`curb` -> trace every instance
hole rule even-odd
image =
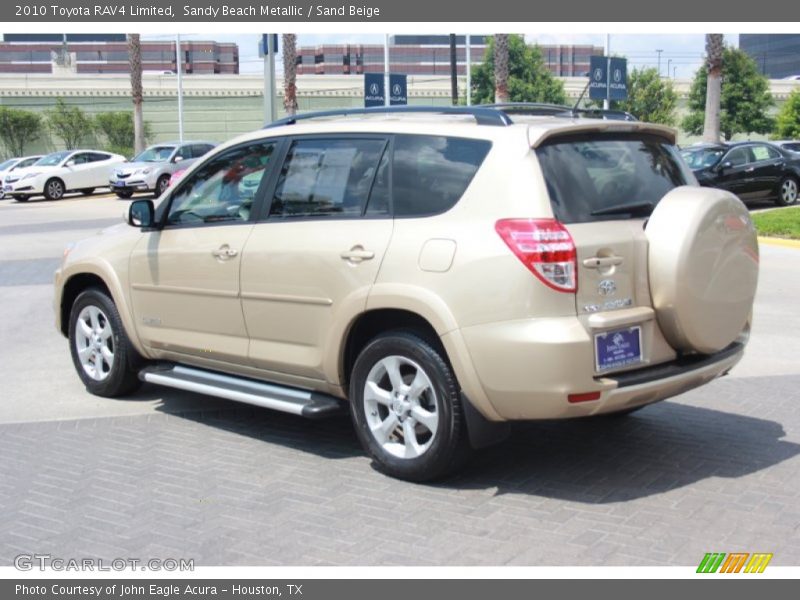
[[[800,240],[796,240],[772,237],[757,237],[759,244],[763,244],[767,245],[787,247],[794,248],[800,248]]]

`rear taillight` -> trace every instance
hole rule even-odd
[[[495,224],[496,231],[513,252],[525,265],[532,272],[545,284],[558,291],[573,293],[577,291],[577,278],[576,249],[572,237],[563,225],[555,219],[502,219]]]

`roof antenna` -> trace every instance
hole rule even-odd
[[[577,100],[571,109],[570,113],[572,117],[577,117],[577,110],[580,103],[583,99],[585,95],[591,84],[591,77],[587,83]],[[590,74],[586,73],[586,77]]]

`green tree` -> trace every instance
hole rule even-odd
[[[55,108],[46,111],[47,121],[53,133],[64,141],[65,147],[69,150],[76,149],[85,138],[93,132],[93,121],[80,107],[67,105],[62,98],[57,98]]]
[[[769,90],[768,79],[759,73],[756,62],[744,52],[735,48],[726,47],[723,52],[720,112],[720,130],[725,140],[730,140],[736,133],[768,133],[772,131],[773,123],[767,112],[774,102]],[[689,112],[682,124],[684,130],[693,135],[700,135],[704,129],[708,72],[708,66],[704,65],[697,71],[689,93]]]
[[[670,80],[661,78],[655,68],[635,69],[629,73],[627,78],[628,98],[623,101],[612,101],[612,108],[629,112],[642,121],[672,126],[676,123],[675,113],[678,97]],[[597,104],[602,105],[602,101],[596,101]]]
[[[800,90],[794,89],[790,94],[785,103],[782,107],[776,119],[776,127],[773,135],[773,139],[800,139]]]
[[[565,105],[566,99],[563,83],[551,74],[538,47],[526,45],[522,36],[516,35],[508,35],[508,94],[510,102],[545,102]],[[472,92],[473,101],[477,104],[493,103],[495,98],[494,65],[494,39],[489,41],[483,64],[473,71]]]
[[[0,106],[0,139],[6,147],[11,156],[18,157],[23,155],[26,144],[40,136],[42,132],[42,120],[38,114],[28,111]]]
[[[100,113],[95,116],[95,129],[107,139],[107,150],[130,157],[134,152],[135,141],[134,116],[132,112],[121,111],[117,112],[108,112]],[[145,142],[152,135],[148,121],[143,121],[143,125]]]

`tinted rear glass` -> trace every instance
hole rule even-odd
[[[606,134],[588,136],[561,137],[540,147],[537,151],[556,219],[564,223],[576,223],[636,217],[642,216],[641,205],[655,205],[668,191],[692,181],[674,146],[656,136]],[[639,209],[628,212],[612,210],[618,206],[638,205]],[[594,214],[610,210],[604,214]]]
[[[454,206],[466,189],[485,158],[491,146],[489,141],[438,136],[398,135],[395,139],[393,163],[393,190],[394,212],[395,216],[426,216],[445,212]]]

